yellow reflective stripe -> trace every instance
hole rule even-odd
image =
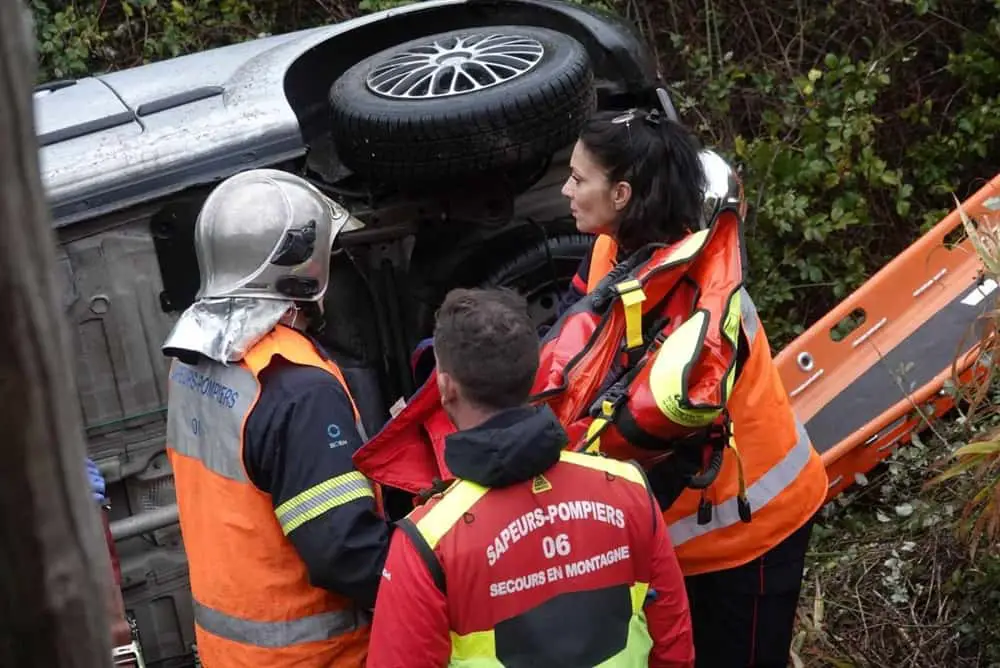
[[[685,393],[684,382],[687,377],[690,365],[694,363],[704,344],[705,334],[710,322],[708,314],[703,311],[698,311],[676,329],[661,345],[652,364],[649,377],[650,390],[659,409],[667,418],[679,425],[691,428],[705,427],[719,416],[721,409],[688,407]],[[735,352],[741,325],[743,289],[732,292],[728,301],[722,323],[722,333]],[[735,380],[735,362],[727,370],[723,382],[722,393],[723,403],[731,395]]]
[[[642,346],[643,342],[642,323],[642,304],[647,298],[638,280],[633,279],[616,284],[615,288],[621,297],[626,321],[626,344],[628,351]]]
[[[633,464],[600,456],[563,450],[560,456],[561,461],[608,473],[646,487],[646,482],[644,476]]]
[[[452,485],[426,514],[414,524],[430,548],[434,549],[446,532],[481,498],[488,492],[488,488],[469,481],[461,480]]]
[[[365,476],[356,470],[348,473],[335,477],[308,489],[282,504],[274,511],[286,536],[296,528],[334,508],[365,497],[375,497]]]
[[[648,630],[648,625],[644,610],[645,599],[649,588],[648,583],[637,582],[630,589],[633,614],[630,621],[628,637],[626,647],[616,655],[599,664],[594,668],[647,668],[649,653],[654,645]]]
[[[493,630],[486,630],[460,635],[452,631],[450,635],[452,643],[452,655],[448,666],[460,666],[472,668],[500,668],[504,666],[496,659],[495,635]]]
[[[666,258],[665,263],[671,263],[690,259],[702,249],[709,237],[710,229],[705,229],[691,234],[682,241]]]
[[[648,583],[637,582],[630,587],[630,595],[632,606],[632,613],[626,645],[621,651],[599,664],[594,668],[646,668],[648,664],[648,657],[653,644],[648,628],[644,608],[645,599],[649,588]],[[452,654],[448,665],[452,668],[503,668],[496,655],[495,631],[491,629],[460,635],[452,631],[450,635],[452,648]]]
[[[719,409],[690,408],[683,405],[685,399],[683,383],[689,366],[693,364],[703,344],[705,331],[708,325],[708,315],[700,310],[677,328],[661,345],[651,366],[649,377],[650,390],[659,409],[667,418],[679,425],[692,428],[704,427],[712,422],[720,413]]]
[[[598,664],[594,668],[648,668],[649,654],[653,647],[653,642],[648,630],[647,619],[643,610],[639,610],[630,618],[628,635],[625,648],[620,652],[602,663]]]
[[[645,603],[645,599],[649,589],[648,583],[636,582],[630,589],[632,608],[633,613],[639,613],[643,608]]]
[[[723,403],[730,398],[735,381],[737,349],[742,318],[741,304],[742,300],[742,288],[732,294],[728,303],[726,312],[724,316],[722,331],[724,336],[728,339],[732,348],[733,359],[732,359],[724,381],[724,388]]]

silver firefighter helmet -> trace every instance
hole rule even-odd
[[[703,149],[699,156],[704,172],[706,184],[703,213],[703,226],[708,226],[712,224],[720,211],[725,206],[736,206],[741,218],[745,218],[747,209],[742,182],[734,169],[717,153],[709,149]]]
[[[232,176],[216,187],[206,200],[196,222],[194,238],[201,278],[197,299],[245,297],[259,299],[309,301],[321,301],[327,288],[331,249],[336,236],[352,218],[348,211],[325,196],[306,180],[286,172],[270,169],[255,169]]]
[[[257,169],[234,175],[217,186],[206,200],[196,222],[194,239],[201,277],[200,288],[194,303],[183,312],[161,348],[166,356],[180,356],[185,352],[198,353],[223,364],[241,360],[251,347],[294,310],[296,302],[319,302],[327,290],[332,245],[339,232],[362,228],[363,224],[301,177],[277,170]]]

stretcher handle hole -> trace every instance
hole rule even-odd
[[[800,369],[805,372],[811,371],[814,366],[814,360],[811,354],[803,351],[798,354],[797,359],[797,363]]]
[[[830,329],[830,336],[833,341],[838,342],[844,339],[853,332],[863,325],[867,316],[865,310],[861,308],[856,308]]]
[[[941,244],[948,250],[952,250],[960,245],[968,236],[964,226],[959,221],[953,229],[948,232],[944,237]],[[978,229],[979,225],[976,217],[969,215],[974,227]]]

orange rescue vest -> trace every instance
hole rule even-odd
[[[363,666],[367,653],[369,616],[348,599],[310,584],[306,567],[282,529],[295,518],[278,519],[270,496],[252,485],[243,464],[243,437],[246,421],[260,394],[259,375],[277,355],[292,363],[324,369],[336,378],[351,397],[339,367],[324,358],[304,336],[280,324],[252,348],[243,361],[226,366],[204,358],[194,366],[174,359],[170,370],[167,428],[167,450],[174,474],[181,530],[188,559],[199,655],[206,668],[254,666],[312,668]],[[375,493],[361,473],[353,471],[340,477],[344,493],[371,496]]]
[[[750,296],[743,288],[738,216],[730,211],[722,213],[711,228],[694,233],[672,246],[659,249],[636,267],[614,265],[618,247],[610,236],[597,237],[592,254],[586,297],[553,327],[542,346],[542,368],[535,389],[537,399],[548,402],[572,435],[585,443],[594,442],[603,452],[617,458],[637,458],[648,466],[669,456],[669,444],[720,422],[731,431],[715,481],[704,490],[685,489],[664,514],[685,576],[733,568],[761,556],[803,525],[822,505],[828,484],[825,469],[800,422],[796,418],[772,360],[769,344]],[[618,406],[605,401],[605,380],[616,357],[629,349],[647,351]],[[741,330],[751,347],[738,379],[735,372],[737,339]],[[670,315],[650,342],[641,322],[665,313]],[[601,313],[600,293],[611,294],[615,304]],[[627,437],[635,434],[661,442],[660,449]]]

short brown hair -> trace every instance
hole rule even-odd
[[[516,292],[506,289],[459,289],[449,291],[438,311],[434,335],[434,348],[439,367],[459,383],[467,399],[485,408],[504,409],[523,405],[529,396],[539,364],[539,345],[537,333],[528,314],[526,300]]]

